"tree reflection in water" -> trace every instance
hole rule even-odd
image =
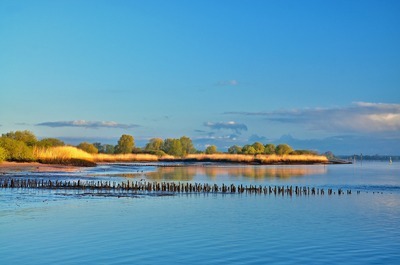
[[[192,181],[197,177],[204,176],[210,180],[216,180],[221,176],[238,178],[259,179],[275,178],[284,179],[294,177],[299,177],[309,175],[326,174],[327,170],[326,166],[320,165],[300,165],[296,166],[194,166],[172,167],[160,167],[154,172],[148,172],[146,176],[148,180],[157,181]]]

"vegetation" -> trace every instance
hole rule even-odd
[[[35,145],[39,147],[44,147],[48,148],[49,147],[64,146],[65,144],[64,142],[58,139],[54,138],[44,138],[36,143]]]
[[[2,162],[6,160],[7,158],[7,153],[6,149],[5,149],[2,147],[0,147],[0,162]]]
[[[61,146],[57,147],[52,147],[48,148],[34,147],[33,150],[33,154],[37,161],[42,163],[57,164],[71,165],[80,166],[94,166],[95,164],[92,155],[82,150],[72,146]]]
[[[17,139],[13,138],[4,137],[4,134],[0,139],[0,147],[1,147],[5,150],[5,154],[6,160],[10,161],[25,162],[33,161],[34,159],[32,148],[26,145],[26,143],[20,140],[15,140]]]
[[[217,147],[215,145],[211,145],[207,147],[205,151],[206,154],[217,154],[218,150],[217,152]]]
[[[90,166],[97,162],[138,161],[168,161],[172,160],[193,161],[215,161],[264,164],[285,163],[304,163],[319,162],[323,163],[328,162],[328,157],[332,157],[330,153],[325,156],[318,156],[316,152],[308,150],[295,150],[287,144],[280,144],[276,146],[270,143],[265,145],[263,143],[257,142],[242,147],[235,145],[228,148],[228,153],[220,153],[215,145],[208,146],[203,152],[195,150],[192,140],[186,136],[179,138],[168,138],[164,140],[160,138],[151,138],[144,148],[135,147],[135,142],[133,136],[125,134],[122,135],[115,146],[108,144],[82,142],[76,147],[70,146],[66,146],[64,142],[55,138],[45,138],[39,141],[31,131],[17,131],[4,134],[0,138],[0,161],[15,161],[19,162],[28,161],[36,161],[44,163],[51,163],[86,166]]]
[[[160,149],[165,153],[169,155],[180,157],[183,157],[189,154],[195,153],[196,151],[194,147],[191,139],[185,136],[182,137],[178,139],[170,138],[164,140],[162,144]]]
[[[278,155],[287,155],[293,152],[294,150],[289,145],[285,144],[278,144],[280,145],[276,146],[275,153]]]
[[[90,154],[96,154],[98,153],[98,149],[96,148],[94,144],[91,144],[87,142],[83,142],[81,143],[76,147]]]
[[[37,138],[36,137],[32,132],[25,130],[26,131],[22,131],[10,132],[2,135],[3,138],[7,138],[12,139],[18,141],[24,142],[27,146],[33,147],[37,142]]]
[[[160,151],[162,147],[163,143],[163,139],[159,138],[152,138],[147,145],[146,143],[145,150],[147,152],[151,152]]]
[[[123,134],[120,138],[117,145],[115,149],[115,153],[122,154],[127,154],[132,153],[132,151],[135,145],[133,136],[125,134]]]

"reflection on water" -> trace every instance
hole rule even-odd
[[[149,180],[158,181],[192,181],[197,176],[204,176],[211,180],[215,180],[221,176],[236,177],[241,177],[253,179],[279,178],[282,179],[284,178],[299,177],[307,175],[326,174],[327,170],[326,166],[317,165],[315,166],[232,166],[228,167],[216,166],[201,166],[179,167],[160,167],[154,172],[149,172],[145,175]]]

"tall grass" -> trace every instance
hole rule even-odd
[[[253,156],[255,155],[231,154],[192,154],[184,158],[184,160],[206,161],[225,162],[251,163],[271,164],[284,163],[327,163],[328,159],[324,156],[312,155],[259,155]]]
[[[97,162],[146,162],[169,161],[196,161],[203,162],[207,161],[216,162],[246,163],[269,164],[292,163],[327,163],[328,159],[324,156],[310,155],[259,155],[227,154],[190,154],[183,158],[166,155],[161,157],[150,154],[90,154],[78,148],[70,146],[60,146],[47,148],[41,147],[34,147],[33,153],[36,160],[42,163],[61,164],[87,166],[93,166]]]
[[[93,158],[95,162],[154,162],[159,161],[159,157],[157,155],[147,154],[95,154],[94,153]],[[168,157],[173,158],[172,156],[168,156]]]
[[[34,147],[33,152],[34,157],[37,161],[42,163],[57,164],[73,165],[82,166],[94,166],[95,164],[92,155],[82,150],[75,147],[69,146],[61,146],[57,147],[51,147],[47,148],[41,147]]]

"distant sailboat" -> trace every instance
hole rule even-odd
[[[392,164],[392,160],[390,156],[389,162],[390,166]]]

